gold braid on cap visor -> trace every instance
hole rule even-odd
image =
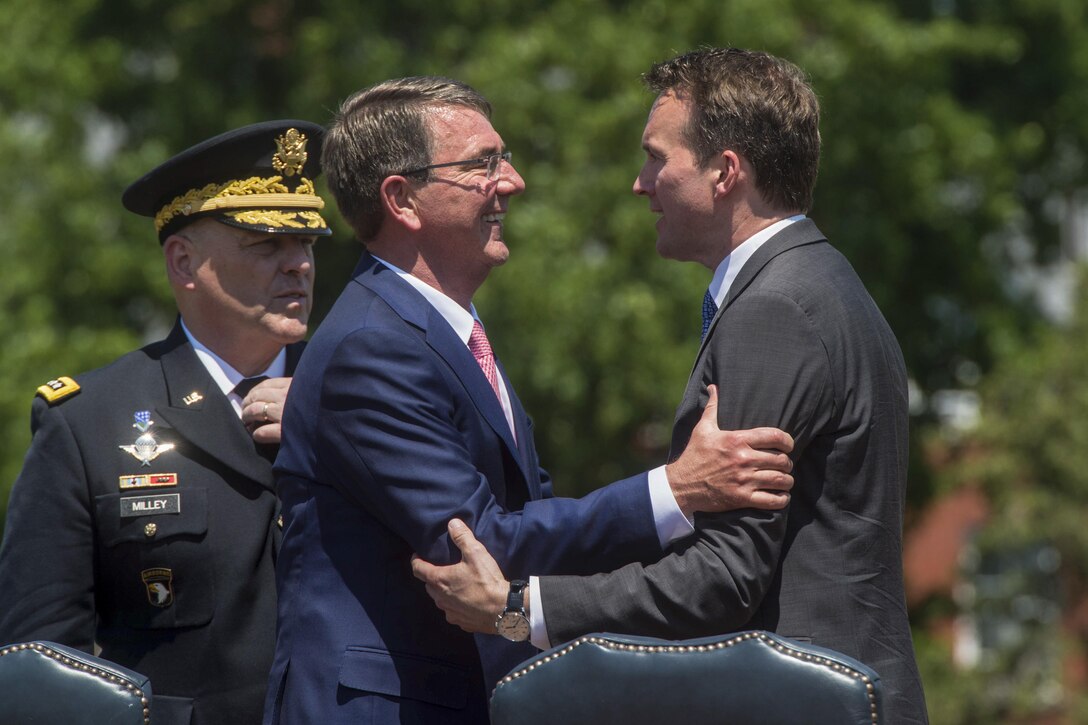
[[[202,188],[190,190],[162,208],[155,216],[156,231],[160,231],[179,214],[186,216],[223,209],[250,209],[254,211],[244,213],[246,223],[263,224],[270,226],[294,226],[298,224],[283,224],[284,219],[295,216],[305,219],[308,228],[326,227],[324,220],[315,212],[294,212],[272,211],[276,209],[323,209],[324,200],[316,194],[312,180],[302,178],[293,193],[282,182],[282,175],[267,178],[255,177],[218,184],[210,184]]]

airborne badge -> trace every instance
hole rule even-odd
[[[150,466],[150,462],[156,458],[162,453],[174,449],[174,443],[159,444],[149,430],[154,423],[150,418],[150,411],[139,411],[134,414],[135,421],[133,427],[142,432],[133,445],[120,445],[119,448],[131,454],[145,466]]]
[[[299,173],[307,161],[308,155],[306,149],[307,140],[306,136],[294,128],[289,128],[285,134],[276,138],[277,152],[273,155],[272,162],[274,169],[288,177]]]
[[[172,586],[172,568],[153,568],[141,571],[141,576],[146,588],[149,603],[157,607],[166,608],[172,605],[174,601],[174,594]]]

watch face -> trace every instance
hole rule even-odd
[[[529,639],[530,633],[530,626],[527,618],[519,612],[504,612],[500,617],[496,625],[499,634],[511,641],[525,641]]]

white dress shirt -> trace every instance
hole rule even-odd
[[[708,288],[718,308],[722,306],[727,298],[732,284],[745,264],[762,245],[775,235],[790,225],[805,218],[805,215],[796,215],[778,221],[748,238],[723,259],[716,269]]]
[[[387,267],[419,292],[439,313],[451,327],[467,348],[474,324],[479,318],[473,305],[467,310],[440,291],[407,272],[376,256],[376,260]],[[497,364],[495,370],[499,383],[500,402],[510,430],[516,443],[517,437],[507,384]]]
[[[207,370],[214,382],[227,397],[240,419],[242,415],[242,398],[233,391],[235,386],[246,377],[196,339],[186,325],[182,318],[181,324],[184,332],[201,362]],[[269,377],[284,377],[286,373],[286,348],[281,348],[279,353],[265,371],[259,374]]]

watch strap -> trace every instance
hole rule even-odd
[[[524,590],[528,585],[528,581],[515,579],[510,582],[510,587],[504,612],[513,611],[524,612]]]

